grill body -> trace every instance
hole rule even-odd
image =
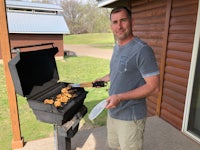
[[[51,104],[44,104],[44,99],[52,97],[54,97],[59,94],[60,94],[61,89],[67,86],[69,84],[67,83],[61,82],[57,84],[57,86],[52,90],[50,90],[46,93],[39,97],[37,95],[34,97],[29,98],[31,99],[27,99],[28,103],[30,107],[33,111],[37,119],[43,122],[54,124],[61,125],[72,119],[72,118],[79,110],[82,106],[86,97],[87,92],[82,88],[74,88],[76,89],[76,93],[78,96],[70,100],[65,104],[62,104],[62,106],[58,108]]]
[[[56,63],[54,56],[58,51],[58,47],[53,47],[46,49],[36,49],[32,51],[18,52],[12,60],[8,64],[13,81],[16,93],[26,98],[29,105],[38,120],[42,122],[49,123],[54,125],[56,145],[56,150],[71,150],[71,138],[75,135],[78,130],[79,122],[82,117],[87,113],[87,108],[83,104],[86,97],[87,93],[83,88],[72,88],[72,90],[75,90],[76,97],[71,99],[66,103],[62,103],[60,107],[56,107],[52,104],[45,104],[44,101],[45,99],[54,98],[61,93],[62,88],[67,87],[69,83],[63,82],[58,82],[59,78]],[[22,48],[35,47],[33,46],[26,46]]]

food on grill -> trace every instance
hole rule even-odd
[[[59,101],[55,101],[54,104],[55,107],[60,107],[61,106],[61,102]]]
[[[72,89],[71,86],[66,86],[68,87],[65,87],[61,89],[61,93],[55,96],[57,97],[55,99],[49,98],[51,99],[46,99],[44,100],[44,104],[54,104],[55,107],[61,107],[63,102],[65,104],[71,99],[77,97],[77,94],[74,93],[78,90],[74,89]]]
[[[61,92],[64,93],[68,93],[71,88],[71,86],[67,86],[67,87],[61,89]]]
[[[45,99],[44,102],[44,104],[53,104],[54,102],[54,100],[52,99]]]

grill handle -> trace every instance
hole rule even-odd
[[[93,87],[103,87],[107,85],[107,82],[101,81],[97,81],[92,83],[93,85]]]
[[[43,43],[41,44],[29,45],[23,46],[15,47],[11,49],[11,53],[21,52],[20,51],[20,49],[25,48],[36,47],[48,45],[52,45],[53,48],[55,46],[53,44],[55,43]]]

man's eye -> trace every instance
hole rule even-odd
[[[113,21],[112,24],[117,24],[117,21]]]
[[[122,22],[126,22],[127,20],[127,18],[125,18],[121,19]]]

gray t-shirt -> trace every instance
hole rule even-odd
[[[110,86],[109,95],[111,95],[126,92],[134,89],[144,84],[145,84],[145,82],[144,78],[150,76],[157,75],[159,74],[159,70],[156,61],[152,48],[138,38],[136,36],[134,39],[127,44],[123,46],[115,45],[114,50],[110,64]],[[122,101],[116,108],[110,109],[109,108],[109,113],[112,118],[123,120],[138,120],[143,118],[146,117],[147,112],[146,105],[146,101],[144,97],[140,99]]]

